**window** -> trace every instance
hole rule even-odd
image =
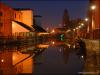
[[[3,25],[4,24],[0,22],[0,29]]]
[[[16,19],[16,15],[15,13],[15,17]]]
[[[20,16],[19,14],[19,18],[20,20]]]
[[[2,12],[0,10],[0,16],[2,16]]]

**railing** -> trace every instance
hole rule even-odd
[[[2,45],[11,43],[16,44],[21,42],[25,42],[23,43],[30,41],[30,42],[35,41],[36,35],[36,33],[34,32],[19,32],[21,33],[16,33],[11,36],[0,36],[0,45]]]

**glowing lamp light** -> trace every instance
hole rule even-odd
[[[65,32],[70,32],[72,30],[69,29]]]
[[[54,28],[51,32],[52,33],[56,32],[55,31]]]
[[[95,10],[96,8],[95,4],[94,6],[93,4],[91,7],[91,10]]]
[[[88,18],[85,18],[86,23],[88,20]]]
[[[84,56],[81,56],[81,58],[84,58]]]
[[[72,46],[69,44],[66,45],[70,48]]]
[[[75,31],[75,29],[72,30]]]
[[[75,48],[75,45],[73,45],[73,48]]]
[[[81,26],[78,27],[81,28]]]
[[[54,40],[52,43],[53,44],[55,44]]]
[[[81,26],[84,26],[84,23],[81,23]]]
[[[4,61],[4,59],[1,59],[2,64]]]
[[[77,30],[80,28],[76,27]]]

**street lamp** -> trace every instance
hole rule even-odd
[[[75,31],[75,29],[72,30]]]
[[[81,26],[84,26],[84,23],[81,23]]]
[[[51,32],[52,33],[56,32],[55,31],[54,28]]]
[[[86,17],[84,20],[86,25],[86,36],[87,38],[87,34],[89,33],[89,18]]]
[[[85,18],[86,23],[89,19],[87,18]]]
[[[92,16],[92,21],[91,19],[92,23],[92,31],[91,38],[93,39],[94,34],[93,36],[94,24],[94,11],[96,8],[95,4],[94,6],[93,4],[91,7],[92,12],[91,10]]]
[[[91,10],[95,10],[96,8],[95,4],[94,6],[93,4],[91,7]]]

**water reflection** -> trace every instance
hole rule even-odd
[[[48,46],[48,45],[39,44],[37,45],[16,45],[12,46],[12,45],[7,46],[9,45],[0,46],[0,75],[9,75],[24,74],[32,74],[33,73],[34,65],[34,58],[32,58],[36,55],[37,55],[43,51],[41,50],[45,50]]]
[[[40,74],[38,75],[44,74],[42,75],[55,74],[64,74],[68,75],[72,74],[74,75],[85,74],[89,73],[91,75],[99,75],[99,66],[98,68],[99,60],[98,62],[100,55],[97,56],[95,52],[87,52],[87,54],[86,58],[84,58],[84,54],[80,53],[80,51],[76,51],[75,49],[69,47],[69,44],[65,44],[64,42],[54,41],[49,41],[51,42],[46,42],[39,44],[20,45],[16,45],[12,46],[13,45],[0,46],[0,75],[13,75],[22,74],[35,75]]]

